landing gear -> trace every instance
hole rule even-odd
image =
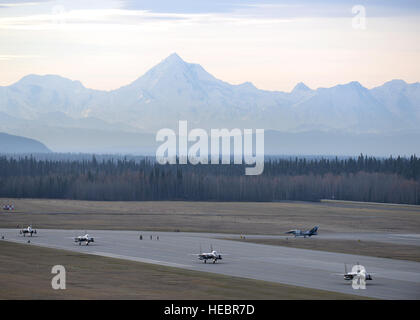
[[[81,244],[81,242],[79,242],[79,247]]]
[[[204,260],[205,265],[206,263],[206,261],[208,260]]]

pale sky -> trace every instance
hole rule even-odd
[[[232,0],[128,1],[109,0],[89,1],[22,1],[0,0],[0,86],[9,85],[28,74],[55,74],[80,81],[88,88],[109,90],[118,88],[133,81],[175,51],[186,61],[200,64],[217,78],[235,84],[250,81],[260,89],[289,91],[300,81],[312,88],[326,87],[357,80],[368,89],[393,79],[402,79],[410,83],[420,81],[420,1],[335,1],[331,0],[317,1]]]

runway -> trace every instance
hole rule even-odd
[[[316,236],[317,239],[344,240],[356,240],[374,242],[388,243],[392,244],[409,245],[420,246],[420,234],[400,234],[388,233],[366,232],[365,233],[359,232],[350,233],[348,232],[341,232],[339,233],[321,233]],[[250,239],[280,239],[293,238],[293,235],[283,235],[279,236],[271,235],[248,235],[247,238]]]
[[[239,237],[236,235],[201,233],[121,231],[86,230],[96,240],[88,246],[79,246],[71,239],[78,235],[82,235],[85,231],[38,229],[38,234],[31,238],[20,236],[17,229],[0,229],[0,235],[7,241],[26,243],[30,238],[31,244],[97,255],[126,259],[187,269],[255,279],[357,295],[385,299],[420,299],[420,263],[409,261],[388,259],[274,246],[218,239],[216,238]],[[350,267],[357,262],[364,266],[368,273],[374,273],[372,281],[368,281],[366,289],[354,290],[349,282],[345,282],[341,276],[333,274],[344,272],[344,262]],[[391,235],[377,234],[364,234],[364,239],[374,238],[389,241],[416,243],[420,241],[420,235]],[[215,264],[209,263],[205,264],[190,254],[199,253],[200,245],[203,251],[209,252],[211,244],[224,258]],[[339,238],[341,234],[334,234],[331,240]],[[141,233],[143,240],[138,240]]]

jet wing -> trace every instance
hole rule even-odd
[[[195,256],[196,256],[200,258],[207,258],[208,260],[209,256],[210,255],[200,254],[189,254]]]

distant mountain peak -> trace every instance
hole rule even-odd
[[[187,62],[182,59],[177,53],[173,53],[167,57],[148,71],[127,87],[133,86],[137,88],[141,88],[149,91],[155,88],[160,92],[163,90],[175,90],[176,87],[183,90],[192,85],[196,88],[200,87],[202,83],[200,82],[216,82],[220,81],[215,78],[202,67],[201,65]],[[155,94],[161,94],[156,92],[155,92]]]
[[[31,81],[50,80],[60,80],[71,81],[71,80],[58,75],[48,74],[41,75],[35,74],[29,74],[23,77],[19,80],[20,82]]]
[[[77,80],[73,80],[57,75],[50,74],[42,75],[30,74],[23,77],[12,85],[39,85],[51,87],[63,86],[67,86],[84,87],[82,83]]]
[[[293,88],[292,93],[295,92],[299,92],[297,91],[301,92],[310,91],[312,90],[302,82],[300,82]]]
[[[352,81],[347,84],[355,87],[364,87],[359,83],[361,82],[356,81]]]
[[[393,79],[393,80],[386,82],[383,86],[387,88],[391,87],[395,88],[399,88],[404,87],[408,84],[403,80],[401,79]]]
[[[248,81],[243,83],[242,83],[238,86],[244,87],[242,88],[257,89],[253,83]]]
[[[341,91],[356,91],[367,90],[366,88],[357,81],[353,81],[343,84],[339,84],[330,88],[319,88],[319,90],[333,89]]]
[[[175,52],[174,52],[164,59],[161,63],[179,64],[182,63],[180,64],[187,63]]]
[[[185,61],[176,53],[173,53],[164,59],[159,63],[150,69],[148,72],[157,73],[165,73],[169,71],[175,72],[186,71],[194,65]]]
[[[389,81],[384,84],[389,83],[394,83],[403,84],[407,84],[407,82],[401,79],[393,79]]]

